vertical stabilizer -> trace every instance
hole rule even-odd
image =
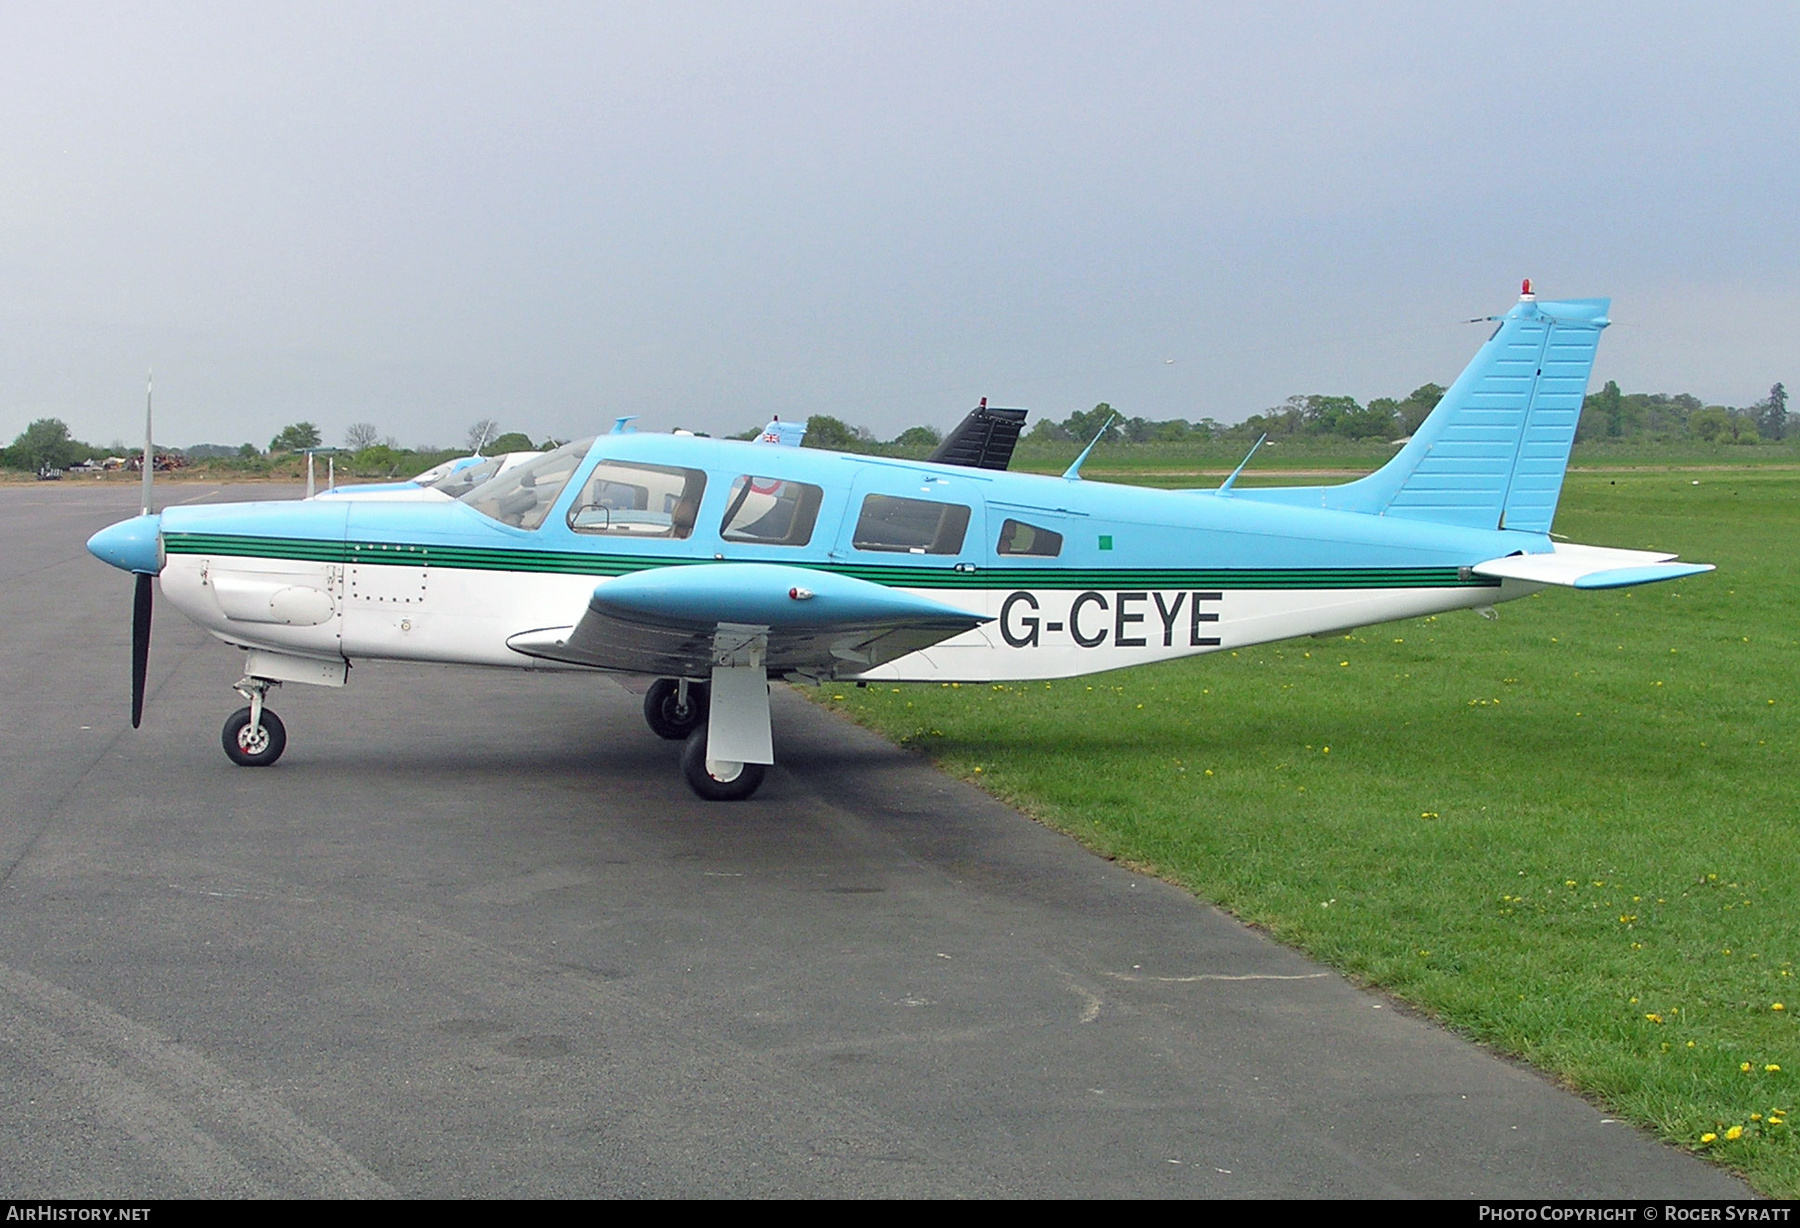
[[[1504,528],[1547,534],[1553,519],[1601,332],[1607,325],[1608,298],[1539,302],[1527,291],[1411,439],[1385,467],[1361,480],[1323,491],[1327,507],[1486,529]]]

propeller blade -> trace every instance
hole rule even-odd
[[[137,729],[141,723],[146,682],[152,611],[152,575],[140,573],[136,575],[132,636],[132,726]]]

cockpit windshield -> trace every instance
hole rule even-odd
[[[569,443],[473,488],[459,500],[484,515],[508,525],[529,530],[540,528],[549,511],[594,443],[594,437]]]

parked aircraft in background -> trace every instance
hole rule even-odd
[[[225,723],[224,750],[241,765],[271,765],[287,739],[264,697],[282,682],[344,687],[356,661],[375,659],[617,671],[652,676],[645,716],[659,735],[684,741],[681,769],[697,794],[722,801],[750,796],[773,760],[767,680],[923,682],[1059,678],[1511,600],[1550,585],[1608,589],[1710,571],[1665,554],[1566,544],[1549,535],[1608,300],[1539,301],[1527,290],[1412,439],[1381,470],[1345,485],[1243,489],[1164,491],[1081,480],[1079,458],[1061,478],[1004,472],[1022,412],[979,409],[927,463],[652,433],[614,433],[561,446],[475,488],[454,502],[406,503],[349,498],[169,508],[103,529],[88,545],[99,558],[135,574],[133,724],[141,715],[152,577],[181,612],[248,657],[237,688],[250,702]]]
[[[368,499],[399,502],[447,502],[459,498],[477,486],[542,454],[536,450],[501,454],[493,457],[466,457],[443,463],[408,481],[391,483],[373,483],[338,486],[314,497],[318,499]]]

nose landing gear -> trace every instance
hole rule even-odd
[[[275,713],[264,706],[267,691],[280,682],[263,678],[245,677],[234,688],[250,702],[250,706],[237,710],[225,723],[221,735],[223,749],[232,762],[242,767],[265,767],[274,764],[284,752],[287,739],[284,725]]]

